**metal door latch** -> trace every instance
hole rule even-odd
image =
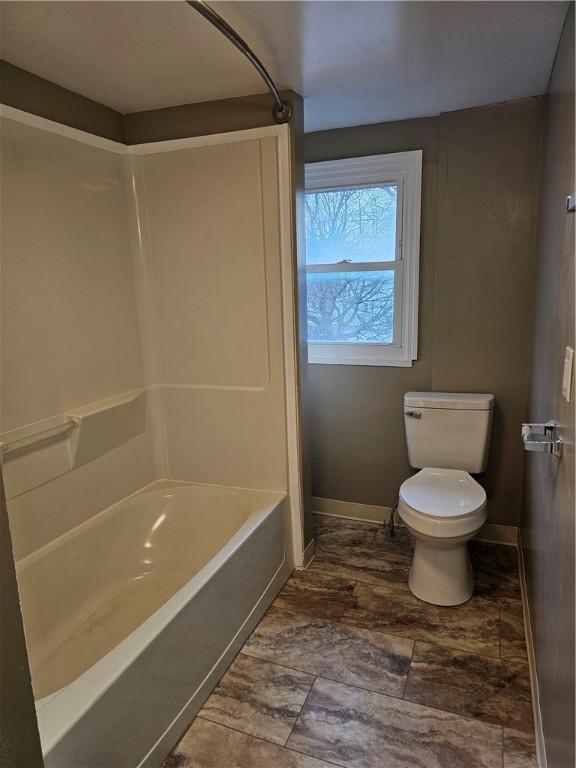
[[[408,417],[417,419],[421,419],[422,417],[422,413],[417,411],[412,411],[408,410],[410,411],[405,411],[405,415]]]
[[[558,457],[562,455],[562,441],[557,435],[557,424],[554,420],[546,423],[526,423],[522,425],[522,436],[524,443],[525,451],[550,453]]]

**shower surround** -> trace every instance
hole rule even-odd
[[[2,335],[1,424],[6,492],[46,765],[95,765],[112,765],[116,753],[123,765],[158,765],[294,566],[303,562],[292,239],[291,147],[288,127],[282,126],[129,147],[2,106]],[[168,691],[181,675],[181,665],[158,666],[156,653],[171,656],[170,646],[184,623],[192,627],[197,646],[212,649],[194,668],[194,675],[166,707]],[[114,602],[132,590],[140,602],[126,626],[95,633],[85,659],[64,651],[76,630],[111,620]],[[156,560],[139,550],[158,530],[173,534]],[[127,727],[136,727],[140,739],[126,739]],[[156,697],[137,694],[156,687]],[[221,634],[211,633],[215,619]]]

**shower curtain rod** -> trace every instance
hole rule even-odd
[[[260,60],[240,35],[213,9],[203,0],[184,0],[187,4],[196,10],[232,42],[254,66],[268,87],[274,100],[273,116],[275,121],[280,124],[288,122],[292,115],[292,108],[287,102],[283,101],[275,84],[265,67]]]

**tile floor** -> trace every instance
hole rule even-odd
[[[165,764],[165,768],[473,768],[536,768],[530,689],[516,553],[512,548],[473,542],[471,548],[476,577],[476,594],[467,604],[453,608],[433,607],[414,598],[406,586],[412,551],[410,537],[400,528],[398,543],[387,542],[382,526],[315,515],[316,555],[307,571],[295,571]]]

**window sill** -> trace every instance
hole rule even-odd
[[[308,359],[308,364],[317,365],[338,365],[347,366],[352,365],[378,367],[413,367],[413,361],[399,360],[391,360],[384,362],[376,362],[372,360],[345,360],[341,359],[335,360],[320,360]]]
[[[319,348],[314,344],[308,344],[308,364],[349,365],[391,367],[413,367],[413,356],[403,355],[401,350],[396,349],[394,354],[390,354],[391,350],[384,351],[380,345],[369,345],[363,348],[342,349],[339,344],[337,349],[328,345]]]

